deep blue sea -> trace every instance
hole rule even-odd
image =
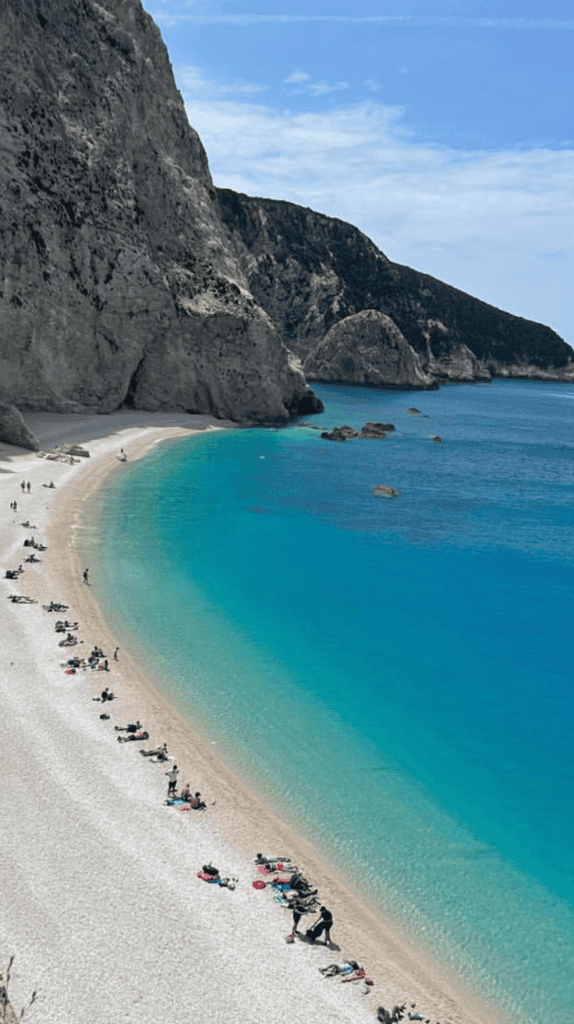
[[[574,1021],[574,792],[571,622],[574,590],[574,392],[559,384],[496,381],[490,385],[450,385],[428,394],[318,385],[326,413],[287,427],[208,433],[164,445],[117,475],[101,509],[103,572],[101,591],[119,627],[132,632],[162,666],[167,694],[218,745],[217,749],[373,899],[408,927],[479,991],[503,1004],[516,1024],[570,1024]],[[347,424],[360,428],[367,420],[395,423],[386,440],[327,442],[317,429]],[[402,492],[393,500],[373,497],[374,484],[389,484]]]

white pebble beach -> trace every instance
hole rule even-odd
[[[206,417],[181,416],[181,426],[158,426],[153,414],[97,417],[99,435],[85,442],[91,456],[70,465],[5,445],[0,446],[0,515],[3,537],[0,593],[2,850],[0,860],[0,965],[14,955],[9,995],[18,1013],[36,990],[37,998],[24,1017],[26,1024],[295,1024],[373,1024],[378,1005],[412,1004],[434,1024],[493,1024],[501,1018],[393,922],[374,912],[310,841],[295,833],[218,755],[214,744],[171,706],[126,638],[117,636],[82,579],[91,498],[121,466],[118,456],[122,447],[131,463],[160,441],[221,424]],[[274,899],[271,890],[252,887],[259,875],[252,858],[257,852],[286,854],[316,886],[334,917],[333,946],[284,941],[291,930],[291,914]],[[66,672],[67,649],[58,647],[55,619],[41,607],[53,599],[69,606],[63,617],[78,622],[82,656],[98,643],[108,657],[110,672]],[[208,809],[184,812],[166,805],[166,769],[177,762],[180,780],[203,792]],[[351,957],[361,963],[373,986],[324,978],[317,968]],[[234,890],[203,882],[196,874],[206,861],[239,880]],[[150,735],[147,743],[120,743],[114,726],[139,719]],[[27,564],[23,541],[31,535],[48,547],[37,564]],[[166,742],[173,760],[163,765],[140,756],[139,751]],[[70,444],[77,439],[77,418],[61,416],[61,428]],[[104,706],[94,699],[107,684],[117,698]],[[28,595],[36,604],[11,603],[9,594]],[[17,580],[4,578],[6,569],[25,568]],[[21,480],[31,483],[30,493],[21,490]]]

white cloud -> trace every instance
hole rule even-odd
[[[574,256],[567,256],[574,233],[574,150],[516,149],[499,152],[458,150],[416,142],[403,123],[404,111],[372,102],[320,112],[282,113],[254,103],[209,98],[184,88],[189,118],[205,143],[215,183],[251,194],[288,200],[353,223],[370,236],[391,259],[430,273],[511,312],[545,322],[574,342],[571,280],[574,273]]]
[[[312,77],[310,75],[304,72],[295,71],[283,81],[287,84],[299,83],[309,81]]]
[[[332,85],[330,85],[324,82],[310,83],[309,90],[313,96],[318,96],[326,95],[332,92],[346,90],[349,86],[349,82],[342,81]]]
[[[200,99],[207,100],[229,95],[252,94],[264,91],[268,87],[238,79],[226,83],[213,80],[205,79],[200,69],[190,64],[184,67],[180,66],[177,70],[177,78],[179,87],[187,96],[196,100]]]
[[[541,18],[537,19],[515,18],[482,18],[406,15],[377,15],[373,16],[284,14],[231,14],[225,15],[208,13],[184,14],[162,10],[151,9],[150,13],[156,22],[172,26],[180,22],[186,22],[242,25],[247,24],[333,23],[374,24],[391,24],[409,27],[431,26],[476,29],[503,28],[525,30],[574,30],[574,19],[561,19]]]

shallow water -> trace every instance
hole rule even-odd
[[[216,740],[228,760],[243,773],[371,896],[427,938],[438,954],[485,994],[503,1002],[517,1022],[571,1024],[574,989],[572,702],[567,639],[573,592],[574,397],[561,385],[496,381],[492,385],[450,386],[425,394],[320,386],[327,411],[304,426],[200,435],[159,448],[118,477],[102,508],[103,592],[123,628],[132,631],[165,666],[169,696]],[[386,440],[328,443],[314,430],[344,423],[359,427],[369,419],[396,424]],[[373,484],[390,484],[402,492],[394,501],[372,497]]]

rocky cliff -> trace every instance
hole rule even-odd
[[[202,143],[188,122],[159,30],[137,0],[1,0],[0,15],[0,401],[24,409],[109,412],[121,406],[207,412],[244,422],[281,422],[297,411],[307,413],[321,407],[306,383],[300,360],[307,357],[308,373],[316,378],[427,388],[435,380],[489,379],[491,374],[560,378],[569,373],[572,351],[551,329],[508,315],[434,279],[389,261],[363,233],[340,221],[288,203],[257,199],[214,188]]]
[[[4,0],[0,7],[0,125],[2,152],[0,178],[0,397],[23,408],[59,411],[114,410],[123,404],[144,409],[172,408],[246,421],[281,421],[300,408],[312,412],[313,400],[297,360],[285,348],[270,317],[254,300],[222,223],[204,149],[195,131],[189,125],[159,31],[138,0]]]
[[[504,312],[424,274],[391,262],[362,232],[347,223],[289,203],[249,197],[224,189],[218,190],[221,213],[256,301],[265,309],[278,328],[286,344],[304,360],[308,376],[336,380],[339,370],[336,362],[329,373],[324,355],[325,337],[337,323],[365,310],[376,310],[390,318],[419,359],[422,373],[436,380],[486,380],[495,375],[571,380],[573,351],[552,329]],[[348,331],[349,357],[358,365],[362,358]],[[380,383],[378,369],[361,383]]]

